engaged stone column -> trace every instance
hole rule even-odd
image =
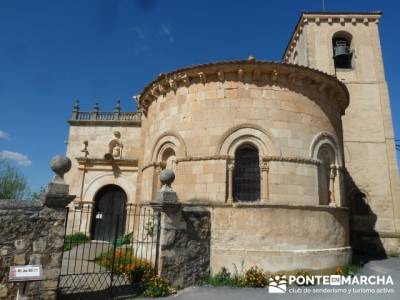
[[[228,172],[227,181],[228,179],[228,190],[227,203],[231,204],[232,202],[233,204],[233,178],[234,164],[234,160],[228,160],[227,164]]]
[[[269,173],[269,166],[267,161],[262,161],[260,162],[261,188],[260,194],[261,200],[261,202],[266,202],[269,198],[269,177],[268,179]]]
[[[336,206],[335,193],[335,178],[337,174],[337,170],[335,165],[332,164],[330,167],[329,182],[330,201],[329,205],[332,206]]]

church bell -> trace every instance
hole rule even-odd
[[[350,50],[348,46],[346,41],[337,41],[335,46],[334,49],[334,58],[336,58],[342,56],[346,56],[350,55]]]

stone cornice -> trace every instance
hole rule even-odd
[[[344,25],[347,23],[351,23],[352,25],[363,24],[367,26],[370,22],[378,23],[380,18],[382,14],[381,12],[365,12],[361,13],[351,12],[312,12],[308,13],[302,13],[297,23],[290,39],[285,50],[282,58],[286,63],[296,45],[305,25],[309,23],[315,23],[318,25],[321,23],[327,23],[331,25],[337,23]]]
[[[228,155],[209,155],[211,156],[207,156],[187,157],[176,158],[176,163],[184,162],[189,161],[196,161],[215,160],[227,160],[232,158],[234,158]]]
[[[318,165],[320,164],[320,160],[310,159],[312,158],[298,157],[293,157],[275,156],[266,156],[262,158],[263,160],[268,162],[271,161],[285,162],[296,163],[305,164]]]
[[[208,82],[221,82],[226,81],[229,73],[229,80],[255,84],[259,86],[264,86],[279,85],[291,87],[296,86],[299,82],[303,82],[320,93],[325,92],[329,98],[333,99],[338,102],[342,115],[349,103],[349,95],[346,86],[334,77],[320,71],[306,67],[292,64],[262,61],[257,61],[253,59],[243,60],[211,63],[184,68],[165,74],[161,74],[144,88],[141,94],[135,97],[140,111],[146,115],[148,108],[159,96],[164,95],[171,91],[175,91],[182,86],[189,87],[191,84],[198,83],[206,84]]]
[[[305,157],[295,156],[264,156],[260,159],[264,162],[284,162],[315,165],[320,165],[320,160]],[[204,161],[211,160],[234,160],[234,157],[230,155],[209,155],[207,156],[198,156],[178,157],[174,160],[178,164],[184,162]],[[147,164],[142,167],[142,171],[150,167],[157,167],[161,164],[156,162],[152,162]],[[342,169],[341,167],[337,167],[338,169]]]

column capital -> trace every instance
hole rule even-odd
[[[260,164],[260,170],[263,172],[268,172],[269,170],[269,165],[268,161],[261,160],[259,166]]]

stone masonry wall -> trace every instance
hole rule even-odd
[[[55,209],[47,207],[39,202],[26,202],[14,200],[0,200],[0,299],[15,299],[18,288],[18,283],[9,283],[8,279],[9,267],[13,265],[42,264],[43,270],[44,280],[35,282],[28,283],[26,293],[30,299],[55,299],[57,291],[58,279],[61,263],[64,238],[65,216],[66,213],[64,209]]]
[[[173,213],[169,213],[163,214],[160,251],[160,276],[169,280],[174,287],[185,287],[193,285],[197,283],[202,279],[209,275],[210,267],[210,248],[211,232],[210,211],[201,207],[192,207],[186,206]]]

